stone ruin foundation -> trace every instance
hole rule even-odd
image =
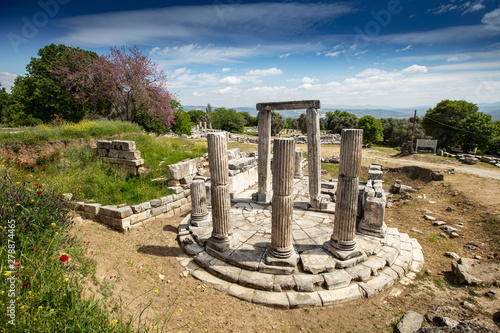
[[[342,134],[339,175],[336,188],[335,213],[311,207],[317,202],[310,195],[311,189],[320,191],[321,184],[311,186],[311,179],[300,177],[296,157],[301,158],[295,150],[295,140],[286,138],[275,139],[273,144],[272,197],[268,197],[271,189],[259,193],[258,202],[252,200],[252,190],[247,190],[231,200],[227,187],[228,165],[226,135],[212,132],[207,135],[211,181],[211,219],[203,195],[203,182],[194,181],[191,186],[192,214],[184,219],[179,227],[179,241],[187,255],[177,259],[195,277],[220,291],[249,302],[284,308],[323,306],[340,303],[372,296],[388,288],[401,279],[409,280],[422,269],[424,260],[422,247],[407,235],[385,225],[384,219],[386,198],[382,186],[383,171],[381,165],[371,165],[367,183],[359,182],[362,130],[344,130]],[[264,145],[264,154],[259,153],[259,164],[267,167],[269,146]],[[259,192],[270,183],[270,179],[261,179],[259,174]],[[259,112],[259,121],[268,114]],[[316,112],[310,111],[310,118],[315,119]],[[308,207],[300,201],[309,198]],[[313,171],[313,182],[319,182],[315,175]]]

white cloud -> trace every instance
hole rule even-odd
[[[283,71],[274,67],[272,68],[260,70],[251,70],[246,73],[246,75],[259,76],[279,75],[283,74]]]
[[[225,95],[226,94],[236,94],[240,92],[240,89],[233,87],[227,87],[217,90],[214,91],[215,94]]]
[[[335,57],[339,56],[342,52],[343,51],[335,51],[333,52],[329,52],[324,55],[330,57]]]
[[[61,24],[71,32],[59,39],[62,43],[84,46],[128,45],[132,44],[149,45],[154,45],[161,41],[171,42],[182,40],[188,43],[203,43],[221,39],[237,43],[250,38],[265,40],[281,40],[285,37],[295,40],[301,36],[306,38],[313,29],[322,24],[329,24],[337,18],[355,11],[354,7],[345,3],[336,4],[332,3],[257,3],[223,4],[195,6],[174,6],[170,7],[105,13],[73,17],[62,20]]]
[[[285,58],[290,56],[292,54],[290,53],[285,53],[287,54],[282,54],[278,57],[281,58]]]
[[[491,30],[498,31],[500,30],[500,8],[497,9],[484,15],[481,22],[486,25],[487,28]]]
[[[223,68],[222,71],[223,73],[231,71],[231,68]]]
[[[314,78],[307,77],[303,77],[301,80],[301,82],[308,83],[312,83],[318,81],[318,79]]]
[[[412,74],[416,74],[427,73],[428,71],[427,67],[414,64],[414,65],[411,66],[406,68],[401,71],[402,74],[407,74],[411,75]]]
[[[244,81],[240,78],[235,76],[228,76],[224,78],[219,80],[220,83],[231,84],[239,84],[243,82]]]
[[[446,59],[447,62],[458,62],[470,60],[472,58],[469,56],[466,55],[462,56],[452,56]]]
[[[404,48],[396,50],[396,52],[401,52],[405,51],[410,50],[412,49],[412,45],[409,45]]]
[[[7,72],[0,72],[0,82],[2,87],[5,87],[7,92],[9,92],[11,88],[14,84],[14,82],[15,78],[19,75]]]
[[[467,1],[463,4],[463,0],[455,1],[457,0],[452,0],[450,4],[444,4],[434,8],[428,9],[428,11],[436,15],[443,14],[452,11],[460,11],[464,14],[473,12],[481,10],[485,8],[483,4],[484,0],[471,1]]]

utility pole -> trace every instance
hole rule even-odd
[[[414,151],[414,137],[415,133],[416,119],[417,110],[414,111],[413,125],[411,141],[411,152],[413,155]]]

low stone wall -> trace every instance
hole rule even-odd
[[[153,199],[137,205],[126,206],[104,205],[97,203],[72,202],[72,208],[83,217],[109,226],[120,231],[126,231],[134,227],[140,226],[157,218],[168,217],[185,213],[191,210],[191,204],[190,187],[172,187],[174,194],[157,199]]]
[[[436,153],[439,156],[449,157],[458,159],[461,162],[465,164],[474,165],[479,161],[485,162],[495,166],[500,167],[500,157],[493,155],[486,155],[480,156],[482,155],[467,154],[457,153],[455,154],[447,152],[439,148]]]
[[[112,169],[120,170],[130,175],[136,175],[141,173],[141,167],[144,163],[144,159],[141,158],[141,151],[136,150],[135,141],[113,140],[114,141],[100,140],[97,143],[97,154],[102,160],[110,165]]]

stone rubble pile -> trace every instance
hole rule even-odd
[[[464,163],[464,164],[475,165],[479,161],[483,162],[488,163],[495,166],[500,167],[500,157],[496,155],[484,155],[466,154],[460,153],[452,154],[454,153],[449,153],[439,148],[436,153],[438,156],[442,156],[446,157],[455,158]]]
[[[102,160],[110,165],[112,169],[120,170],[129,175],[136,175],[144,172],[145,170],[142,166],[145,160],[141,158],[141,151],[136,150],[135,141],[113,140],[114,141],[100,140],[97,143],[97,154]]]

